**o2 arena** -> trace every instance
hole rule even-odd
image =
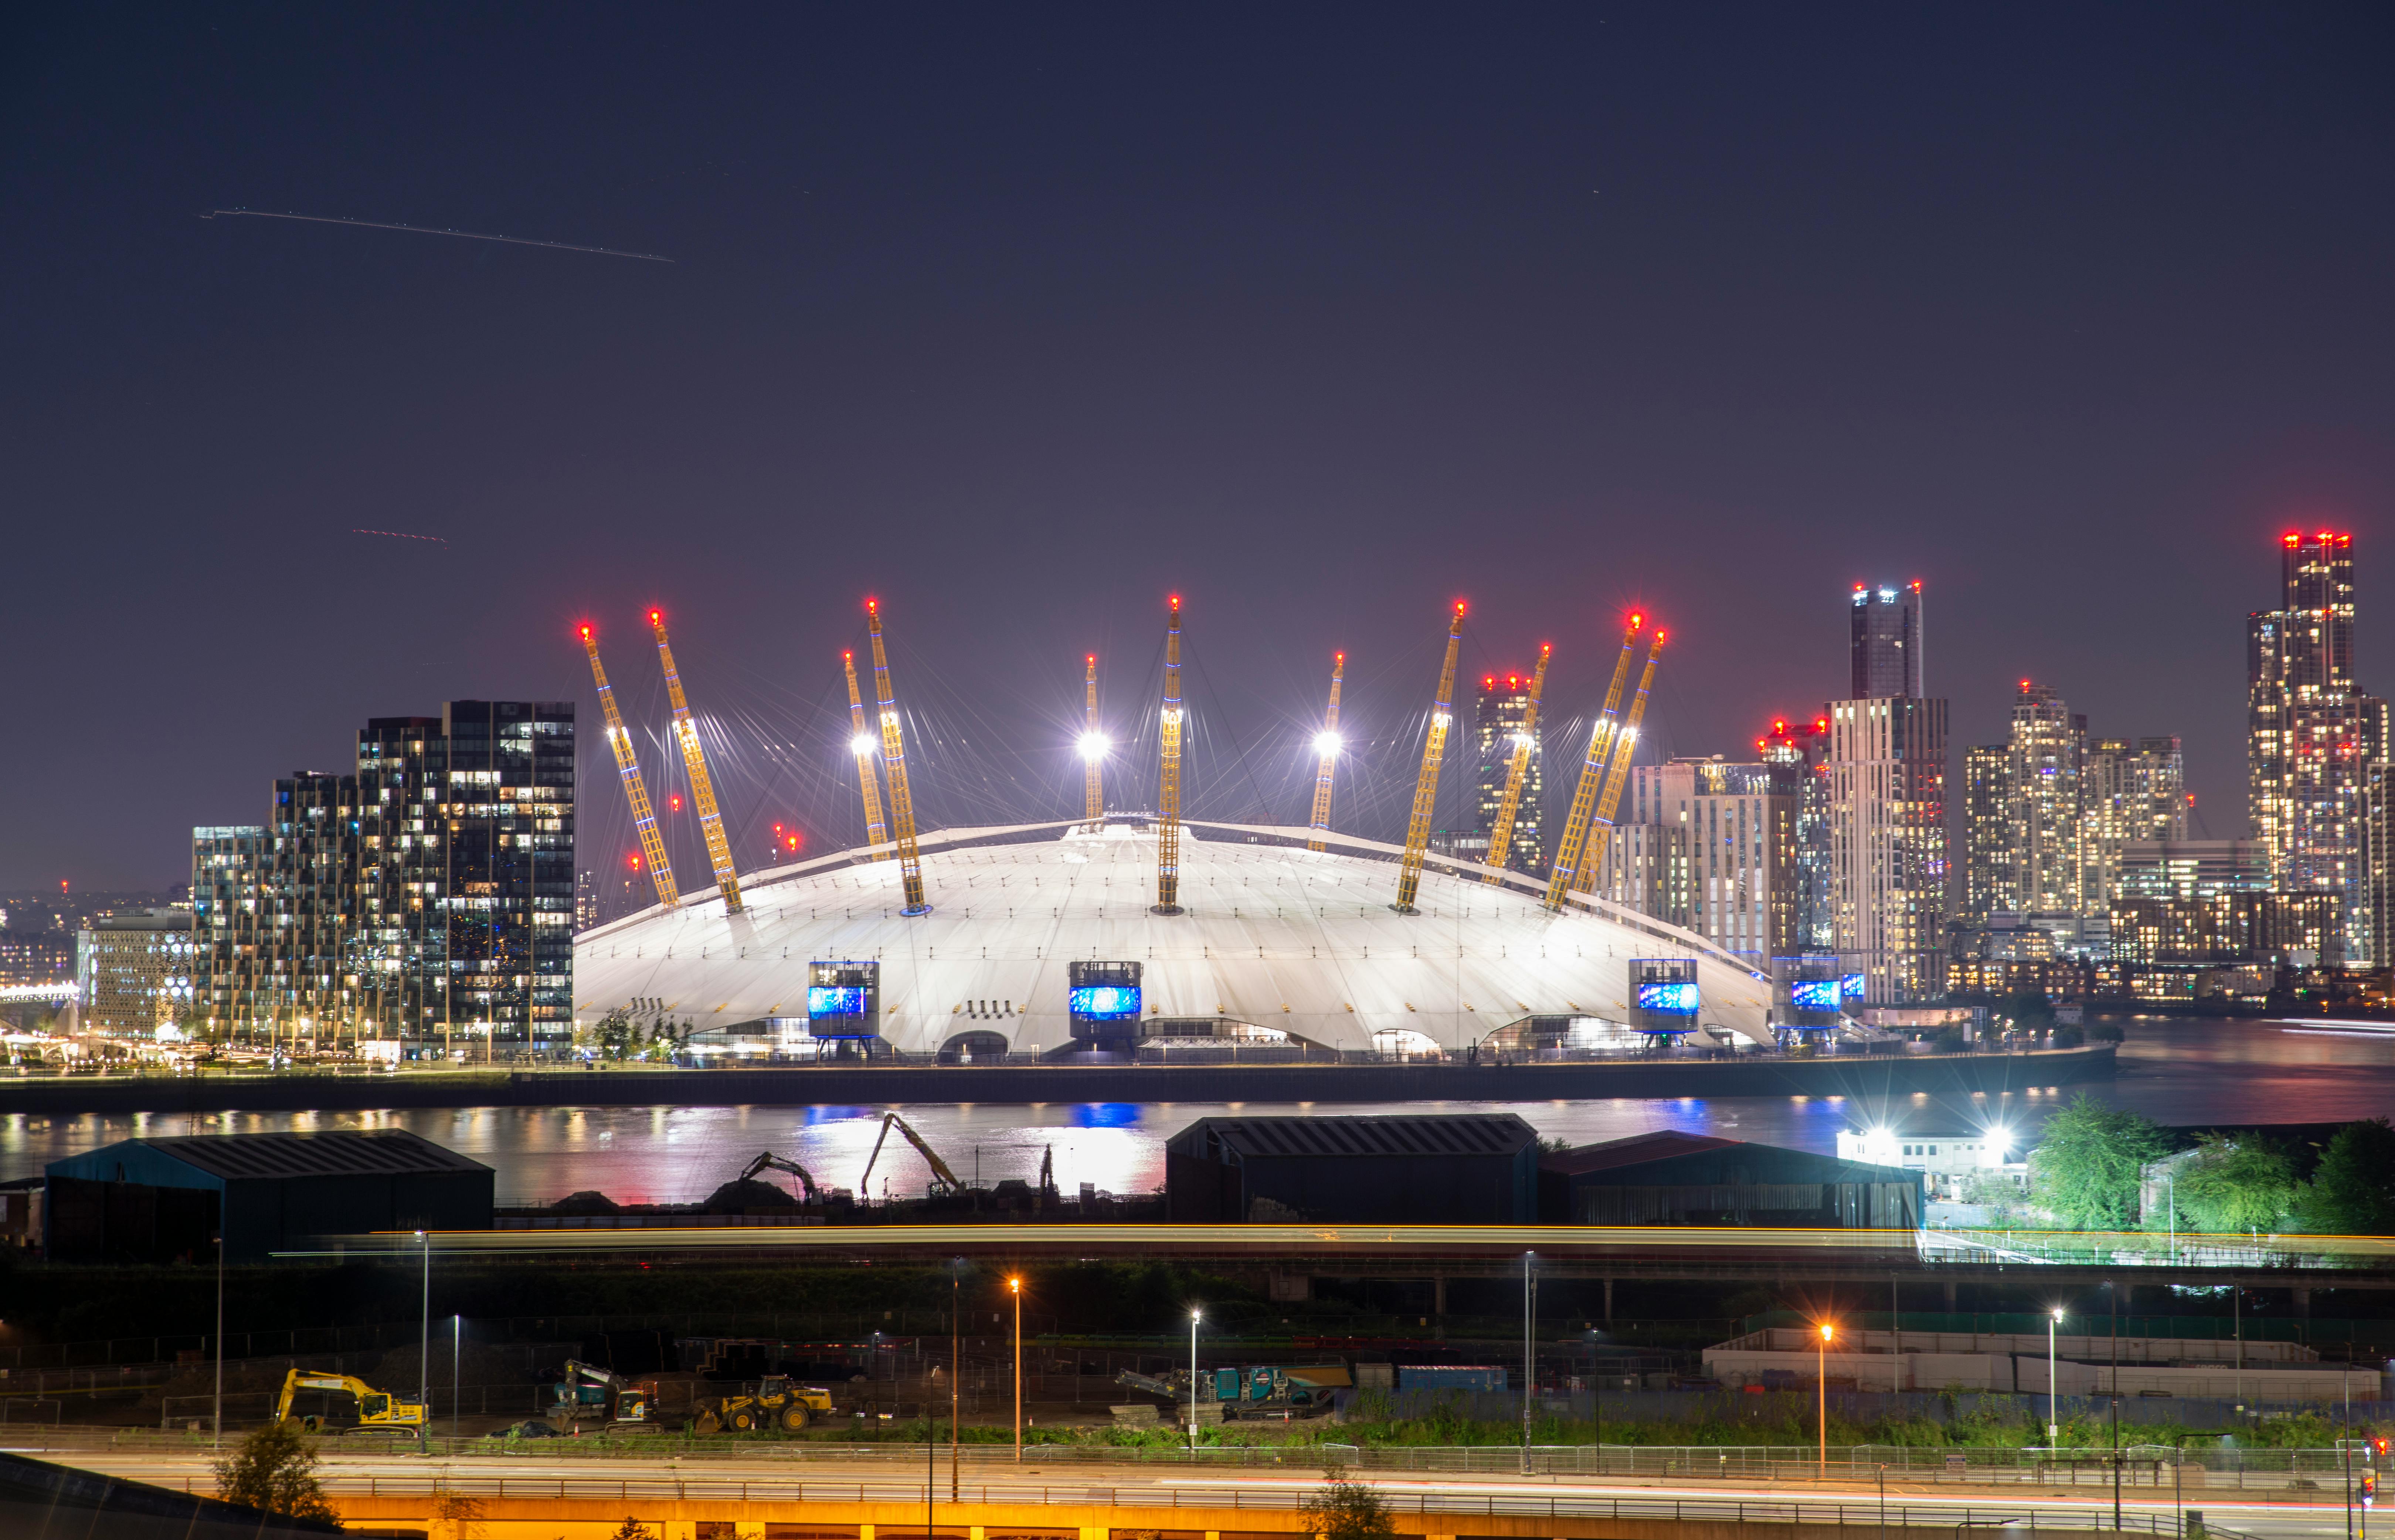
[[[764,1019],[806,1021],[811,1036],[878,1040],[906,1054],[979,1059],[1237,1043],[1405,1055],[1462,1053],[1536,1018],[1550,1039],[1634,1043],[1633,963],[1669,959],[1692,966],[1695,1034],[1714,1045],[1772,1045],[1769,983],[1700,937],[1578,894],[1553,912],[1521,875],[1441,858],[1424,868],[1411,915],[1393,911],[1404,851],[1398,847],[1304,828],[1185,823],[1179,847],[1178,915],[1156,915],[1159,839],[1151,819],[935,832],[919,840],[924,914],[908,916],[900,861],[863,849],[762,872],[741,881],[745,911],[731,915],[716,891],[613,922],[576,938],[576,1019],[587,1023],[618,1008],[719,1026]]]
[[[1268,1057],[1505,1058],[1515,1049],[1688,1043],[1719,1049],[1774,1045],[1770,981],[1705,938],[1595,899],[1571,879],[1596,868],[1664,640],[1632,615],[1547,877],[1503,869],[1546,665],[1542,652],[1484,865],[1426,850],[1451,713],[1463,605],[1453,606],[1403,846],[1341,835],[1330,827],[1343,653],[1333,672],[1310,824],[1295,828],[1183,819],[1181,605],[1173,599],[1166,629],[1156,807],[1130,815],[1105,809],[1094,656],[1088,661],[1087,806],[1078,821],[926,832],[915,830],[904,726],[890,676],[878,602],[867,601],[877,728],[845,655],[858,789],[870,843],[837,855],[737,875],[659,612],[651,613],[681,751],[708,842],[715,887],[684,897],[674,880],[633,750],[588,625],[581,632],[658,904],[576,937],[576,1020],[585,1026],[615,1013],[761,1035],[822,1057],[1145,1060],[1204,1048]],[[1623,689],[1642,641],[1646,665],[1625,710]]]

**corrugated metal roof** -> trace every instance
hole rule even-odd
[[[1365,1116],[1336,1118],[1281,1117],[1264,1118],[1222,1117],[1201,1119],[1174,1139],[1176,1143],[1191,1135],[1211,1132],[1244,1157],[1511,1156],[1538,1139],[1535,1130],[1516,1114]]]
[[[490,1169],[479,1163],[405,1130],[390,1129],[154,1137],[133,1140],[209,1174],[229,1179],[336,1176],[465,1173]]]
[[[1578,1175],[1670,1159],[1702,1151],[1738,1147],[1742,1141],[1668,1130],[1631,1136],[1542,1156],[1541,1170],[1568,1175]]]

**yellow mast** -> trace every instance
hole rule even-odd
[[[1397,897],[1393,908],[1400,914],[1412,914],[1435,804],[1438,775],[1452,715],[1451,704],[1456,664],[1465,608],[1461,600],[1455,604],[1440,678],[1414,796],[1408,835],[1401,860]]]
[[[899,717],[893,695],[877,599],[868,599],[867,606],[875,675],[883,760],[889,783],[891,820],[900,864],[905,902],[902,913],[910,916],[930,913],[925,898]]]
[[[1559,836],[1543,904],[1552,911],[1560,909],[1576,875],[1594,807],[1602,790],[1610,756],[1617,712],[1637,636],[1643,625],[1644,615],[1634,612],[1630,617],[1603,709],[1594,728],[1573,800]]]
[[[1085,823],[1095,825],[1101,823],[1104,817],[1102,765],[1105,746],[1100,722],[1095,654],[1088,654],[1086,661],[1085,691],[1086,698],[1085,731],[1079,747],[1085,761]]]
[[[675,731],[690,778],[713,874],[729,915],[742,913],[744,905],[703,753],[668,644],[660,610],[652,609],[650,615],[668,691]]]
[[[853,732],[852,750],[855,760],[867,827],[868,846],[878,847],[887,841],[876,773],[873,767],[877,747],[873,736],[868,732],[853,662],[853,652],[844,650],[841,655],[851,705]]]
[[[1618,738],[1604,795],[1595,812],[1585,862],[1573,880],[1573,891],[1587,892],[1592,888],[1595,873],[1604,859],[1619,800],[1628,778],[1630,762],[1666,635],[1661,628],[1655,633],[1629,715]]]
[[[1520,796],[1536,737],[1537,723],[1544,677],[1552,652],[1551,644],[1542,644],[1530,683],[1524,724],[1516,738],[1503,794],[1492,825],[1486,864],[1492,868],[1503,869],[1510,844]],[[1484,877],[1486,883],[1495,884],[1499,879],[1493,875]]]
[[[1160,714],[1160,770],[1158,806],[1158,900],[1152,912],[1164,915],[1180,914],[1177,897],[1181,803],[1180,765],[1183,722],[1183,707],[1180,688],[1181,599],[1171,595],[1163,703]]]
[[[1338,728],[1344,652],[1336,652],[1334,656],[1334,667],[1324,727],[1316,741],[1319,760],[1309,827],[1322,831],[1329,831],[1335,764],[1341,745]],[[1319,851],[1325,848],[1320,840],[1308,842],[1308,849]]]
[[[610,742],[635,823],[646,863],[660,903],[667,907],[679,906],[678,889],[633,750],[600,659],[592,627],[586,623],[578,628],[591,665]]]

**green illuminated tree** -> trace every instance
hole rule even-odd
[[[2138,1185],[2141,1166],[2169,1152],[2169,1137],[2148,1118],[2105,1106],[2084,1092],[2046,1121],[2039,1143],[2030,1153],[2032,1201],[2068,1229],[2121,1230],[2135,1227],[2138,1210]],[[2184,1205],[2186,1188],[2183,1179],[2178,1190]]]
[[[2346,1125],[2330,1139],[2312,1179],[2298,1203],[2298,1212],[2305,1229],[2321,1233],[2386,1235],[2395,1232],[2395,1127],[2384,1117]]]
[[[2293,1208],[2299,1191],[2289,1153],[2277,1142],[2257,1137],[2208,1133],[2201,1137],[2197,1154],[2179,1172],[2176,1181],[2177,1203],[2202,1230],[2215,1233],[2277,1232]]]

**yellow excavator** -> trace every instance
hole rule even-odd
[[[377,1389],[353,1376],[335,1373],[301,1371],[295,1367],[287,1373],[276,1404],[274,1420],[279,1423],[292,1422],[291,1410],[296,1393],[302,1389],[345,1392],[356,1398],[359,1405],[359,1429],[416,1433],[423,1429],[427,1422],[426,1407]],[[307,1431],[318,1431],[319,1418],[312,1415],[297,1419]]]
[[[830,1415],[835,1409],[827,1389],[800,1386],[786,1375],[768,1375],[752,1390],[723,1398],[698,1410],[696,1430],[703,1434],[766,1431],[776,1428],[793,1432],[804,1429],[814,1415]]]
[[[963,1193],[964,1186],[946,1164],[896,1112],[885,1112],[880,1131],[858,1187],[859,1195],[867,1193],[871,1171],[893,1125],[925,1160],[932,1173],[931,1196],[953,1196]]]

